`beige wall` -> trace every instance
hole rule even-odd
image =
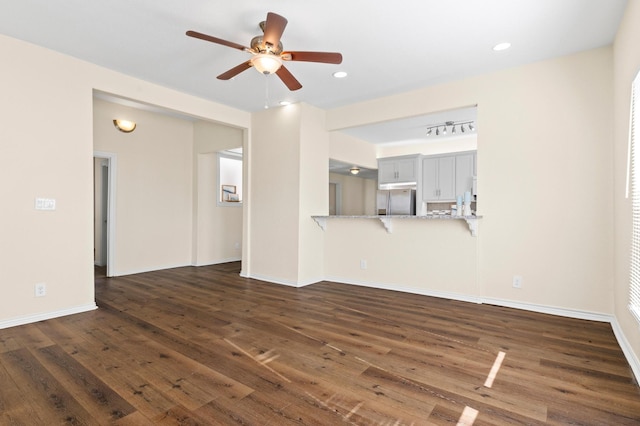
[[[476,301],[481,294],[477,286],[476,263],[478,239],[472,237],[464,220],[439,221],[419,219],[391,219],[391,232],[387,232],[378,219],[328,219],[325,249],[325,264],[327,280],[426,294]],[[366,269],[361,269],[361,261],[366,261]]]
[[[299,188],[300,168],[300,133],[301,109],[299,103],[285,107],[273,108],[253,114],[251,128],[252,135],[245,156],[250,161],[249,192],[245,198],[250,198],[245,206],[249,218],[245,228],[249,229],[248,235],[249,255],[244,259],[243,272],[247,276],[290,285],[298,285],[298,226],[300,214],[300,192]]]
[[[96,99],[93,106],[94,150],[117,154],[115,258],[110,260],[111,272],[115,276],[187,265],[191,264],[192,207],[191,202],[192,188],[193,122],[128,107]],[[112,119],[123,116],[138,123],[135,131],[127,134],[119,131],[113,126]]]
[[[459,137],[443,141],[432,140],[426,143],[400,146],[389,145],[378,147],[377,152],[378,157],[389,157],[413,154],[433,155],[456,152],[469,151],[477,149],[477,133],[471,136]]]
[[[255,278],[295,286],[316,282],[323,279],[323,241],[324,235],[313,221],[311,215],[328,214],[328,172],[329,138],[324,125],[324,111],[305,104],[294,104],[285,107],[273,108],[253,114],[251,136],[247,153],[251,166],[249,184],[248,224],[249,254],[244,259],[243,274]]]
[[[250,116],[246,113],[123,75],[64,55],[4,36],[0,36],[0,51],[8,60],[0,68],[0,80],[3,94],[0,98],[0,114],[12,126],[0,126],[0,188],[6,208],[0,215],[2,225],[0,249],[0,328],[95,308],[93,276],[93,89],[127,97],[147,103],[240,127],[248,127]],[[34,210],[35,197],[55,198],[57,210],[47,212]],[[34,298],[34,285],[41,282],[47,283],[47,296]]]
[[[329,158],[362,167],[376,169],[377,167],[377,154],[375,146],[352,136],[335,131],[329,133]]]
[[[393,245],[397,251],[395,257],[381,258],[386,270],[394,270],[393,284],[421,291],[442,288],[430,286],[428,275],[444,276],[442,268],[452,268],[448,262],[426,269],[419,263],[401,261],[413,257],[426,245],[439,245],[460,240],[461,255],[455,263],[455,270],[470,273],[454,291],[471,295],[479,294],[486,300],[523,306],[556,307],[600,315],[613,313],[612,292],[612,214],[610,209],[612,180],[610,138],[612,107],[612,52],[609,47],[595,50],[349,106],[328,111],[327,122],[329,131],[353,126],[478,104],[478,184],[481,195],[479,236],[475,239],[462,229],[450,229],[450,235],[439,233]],[[369,272],[364,280],[362,271],[352,269],[371,246],[369,239],[344,232],[334,236],[337,227],[330,219],[327,236],[331,249],[342,245],[350,247],[340,258],[327,258],[327,275],[347,281],[385,282],[384,276]],[[434,227],[432,223],[416,221],[405,225],[415,227],[417,233]],[[524,287],[518,290],[512,287],[513,275],[523,275]],[[404,241],[394,233],[386,239]],[[415,280],[421,272],[426,278],[422,281]]]
[[[341,215],[375,215],[375,202],[376,185],[377,181],[372,179],[365,179],[355,176],[350,176],[334,173],[329,173],[329,181],[340,185],[341,189]]]
[[[325,111],[306,104],[299,105],[301,112],[300,152],[299,191],[300,197],[298,222],[299,240],[298,284],[309,284],[324,280],[324,260],[323,251],[325,235],[311,218],[312,215],[328,215],[328,193],[327,170],[329,154],[329,136],[326,131],[325,116]]]
[[[0,36],[0,52],[7,59],[0,68],[0,114],[4,123],[12,124],[0,126],[0,191],[4,208],[0,214],[0,327],[39,319],[52,313],[70,313],[94,308],[93,269],[93,176],[91,116],[92,96],[83,77],[76,81],[70,74],[79,71],[59,64],[65,61],[59,55]],[[33,204],[36,197],[56,199],[56,211],[36,211]],[[47,297],[34,298],[34,285],[40,282],[47,283]]]
[[[615,314],[628,348],[627,356],[633,355],[636,360],[636,376],[640,378],[640,336],[637,323],[628,311],[629,291],[629,260],[631,236],[631,200],[625,197],[629,120],[630,89],[632,81],[640,69],[640,52],[637,47],[640,39],[640,2],[630,1],[619,29],[614,46],[614,124],[613,128],[614,180],[611,190],[611,197],[614,203],[615,219],[615,271],[614,302]]]
[[[243,146],[243,133],[241,129],[210,122],[198,121],[194,124],[194,153],[196,157],[194,161],[195,167],[194,184],[194,227],[193,238],[194,244],[193,253],[194,259],[192,264],[201,265],[220,263],[241,259],[242,229],[243,214],[241,205],[235,206],[219,206],[217,202],[218,181],[217,152]]]

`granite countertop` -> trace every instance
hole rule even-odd
[[[397,219],[424,220],[462,220],[466,221],[472,236],[476,237],[478,224],[477,219],[483,218],[480,216],[473,215],[469,216],[453,216],[450,214],[428,214],[423,216],[417,215],[337,215],[325,216],[315,215],[310,217],[322,228],[323,232],[327,227],[327,219],[377,219],[381,221],[388,233],[391,233],[392,229],[392,220]]]
[[[316,218],[334,218],[357,219],[382,219],[389,218],[396,219],[394,218],[405,219],[460,219],[465,220],[482,218],[482,216],[476,216],[475,214],[470,216],[453,216],[449,214],[429,214],[425,215],[325,215],[327,216],[315,215],[311,217]]]

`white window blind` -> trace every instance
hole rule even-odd
[[[634,80],[632,86],[629,139],[630,155],[631,187],[632,209],[632,239],[631,254],[630,277],[630,286],[629,309],[640,323],[640,147],[636,145],[640,142],[639,128],[640,124],[640,71]]]

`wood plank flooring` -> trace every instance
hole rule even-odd
[[[640,390],[608,324],[550,316],[494,306],[473,304],[326,282],[297,289],[238,277],[239,263],[174,269],[116,278],[96,277],[96,311],[0,330],[0,425],[338,425],[472,425],[640,425]],[[487,380],[494,365],[500,365],[491,384]],[[496,361],[501,352],[504,358],[501,364]]]

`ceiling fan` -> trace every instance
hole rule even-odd
[[[300,83],[283,64],[283,61],[298,61],[337,64],[343,62],[341,53],[325,52],[295,51],[284,51],[280,40],[288,21],[283,17],[277,14],[269,12],[265,21],[261,21],[259,25],[264,34],[257,36],[252,39],[249,47],[194,31],[187,31],[185,35],[248,52],[252,54],[252,58],[245,62],[236,66],[217,76],[218,79],[227,80],[252,67],[256,68],[260,72],[267,75],[275,73],[288,88],[293,91],[303,87]]]

